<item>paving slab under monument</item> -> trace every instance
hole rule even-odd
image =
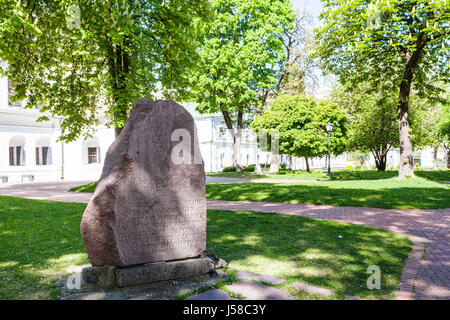
[[[333,294],[331,290],[323,288],[313,286],[302,283],[295,282],[297,283],[293,283],[292,286],[297,289],[306,291],[313,294],[318,294],[326,296],[330,296]]]
[[[217,282],[226,280],[230,277],[221,270],[217,270],[215,275],[206,274],[198,276],[175,280],[171,280],[136,286],[130,286],[122,288],[102,289],[97,286],[82,281],[80,289],[69,289],[67,285],[67,279],[61,279],[56,285],[61,288],[59,299],[62,300],[172,300],[180,296],[192,293],[202,288],[209,286],[214,286]],[[73,276],[82,278],[81,273]]]
[[[264,282],[269,283],[275,285],[281,284],[285,282],[285,278],[266,275],[254,273],[244,272],[238,272],[235,276],[236,278],[244,280],[250,280]]]
[[[231,291],[244,297],[249,300],[294,300],[292,296],[288,293],[284,291],[255,282],[245,280],[241,280],[243,281],[236,282],[231,285],[226,286],[227,289]]]
[[[186,300],[238,300],[234,298],[233,298],[226,292],[222,290],[218,289],[212,289],[214,290],[209,290],[202,293],[191,296],[185,299]]]

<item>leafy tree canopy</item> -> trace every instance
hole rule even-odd
[[[212,0],[212,5],[215,11],[215,19],[211,24],[205,25],[202,31],[204,39],[198,50],[201,59],[200,66],[187,74],[190,84],[188,99],[198,103],[197,109],[203,113],[210,113],[221,112],[229,129],[234,127],[243,128],[243,115],[261,102],[261,90],[273,87],[277,81],[275,67],[284,59],[283,40],[283,30],[291,28],[295,17],[289,0]]]
[[[321,57],[325,69],[337,75],[341,83],[354,86],[364,81],[369,82],[372,87],[386,92],[394,89],[397,93],[397,113],[399,133],[400,161],[399,178],[414,177],[412,136],[410,128],[409,109],[410,94],[414,88],[419,97],[431,100],[438,100],[442,91],[438,84],[448,82],[450,64],[448,52],[450,28],[450,7],[447,0],[380,0],[376,1],[364,0],[323,0],[325,11],[320,15],[324,25],[316,31],[317,44],[317,56]]]
[[[447,0],[381,0],[377,1],[363,0],[322,0],[325,10],[321,17],[324,24],[316,33],[318,43],[317,51],[321,58],[325,69],[339,76],[340,83],[354,83],[371,80],[374,84],[381,85],[387,90],[397,89],[404,78],[404,67],[410,54],[422,49],[420,64],[415,68],[414,86],[420,96],[427,96],[431,98],[438,98],[437,92],[441,92],[440,87],[435,85],[439,79],[448,81],[449,73],[448,47],[450,43],[449,37],[450,23],[450,7]]]
[[[132,102],[141,97],[151,98],[157,87],[182,88],[186,86],[181,75],[195,63],[195,48],[198,42],[198,27],[206,17],[210,16],[208,2],[204,0],[152,0],[148,1],[112,0],[93,1],[89,0],[40,1],[34,0],[22,1],[0,0],[0,59],[9,63],[2,71],[14,84],[17,100],[26,98],[29,106],[41,105],[43,113],[63,117],[61,139],[71,141],[83,134],[89,135],[100,114],[103,110],[116,128],[122,127],[127,117]],[[48,120],[45,115],[39,120]]]
[[[450,92],[448,93],[447,94],[447,98],[446,103],[442,105],[442,111],[440,119],[437,126],[437,133],[440,138],[448,142],[450,141]]]
[[[336,155],[340,154],[345,151],[348,143],[347,138],[346,113],[337,104],[330,101],[322,101],[318,104],[314,99],[302,94],[296,96],[280,95],[275,99],[270,107],[260,116],[256,117],[252,124],[252,128],[258,131],[263,130],[267,130],[269,137],[271,133],[270,129],[274,129],[278,131],[279,144],[279,150],[281,154],[288,154],[300,157],[313,157],[326,155],[328,151],[328,136],[325,125],[329,122],[333,124],[333,130],[331,136],[331,152]]]

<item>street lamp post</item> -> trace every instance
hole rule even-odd
[[[333,126],[332,123],[328,122],[326,125],[326,129],[328,133],[328,175],[332,174],[331,173],[331,144],[330,139]]]

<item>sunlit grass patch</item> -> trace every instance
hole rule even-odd
[[[207,185],[207,198],[221,200],[241,201],[245,200],[252,201],[303,203],[323,205],[370,207],[376,208],[417,209],[434,209],[450,207],[450,185],[428,180],[422,178],[400,181],[395,178],[390,179],[370,180],[326,181],[321,182],[283,183],[216,183]]]
[[[229,272],[234,273],[242,271],[285,277],[288,285],[294,282],[301,282],[334,290],[342,298],[344,294],[374,299],[391,299],[398,286],[402,270],[412,245],[409,239],[380,229],[295,216],[262,213],[217,211],[209,210],[208,215],[208,249],[229,262]],[[367,269],[371,265],[378,265],[382,271],[382,290],[369,290],[366,285],[368,276]],[[302,293],[294,292],[295,298],[321,298]],[[282,285],[284,289],[288,290],[288,286]],[[224,241],[225,236],[228,240]]]

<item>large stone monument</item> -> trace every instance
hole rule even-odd
[[[223,262],[206,252],[206,215],[205,174],[193,118],[183,107],[170,100],[153,101],[142,99],[134,103],[130,116],[120,134],[107,151],[103,171],[94,193],[83,215],[81,225],[81,234],[86,245],[89,259],[93,267],[83,272],[84,276],[88,282],[120,287],[193,276],[214,271]]]

